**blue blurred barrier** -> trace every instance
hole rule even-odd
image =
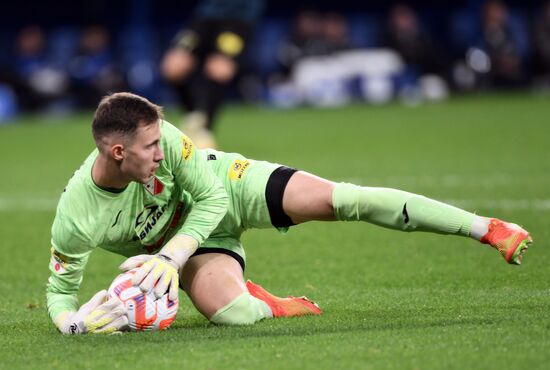
[[[17,112],[17,102],[16,97],[11,88],[8,86],[0,84],[0,125],[8,123],[15,116]]]

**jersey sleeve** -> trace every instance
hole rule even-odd
[[[58,209],[52,228],[52,242],[50,265],[49,264],[50,274],[46,290],[48,313],[53,320],[59,313],[65,311],[74,311],[78,310],[78,304],[77,293],[83,278],[83,272],[92,249],[88,242],[86,237],[71,220],[71,219]]]
[[[192,236],[201,244],[217,226],[227,212],[228,204],[228,197],[223,185],[208,164],[204,155],[194,147],[193,142],[186,136],[168,123],[163,123],[170,126],[168,134],[168,147],[165,151],[165,158],[171,162],[175,181],[186,191],[191,194],[193,201],[193,206],[182,226],[178,231],[179,234],[186,234]]]

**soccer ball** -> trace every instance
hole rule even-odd
[[[167,329],[173,322],[176,318],[179,305],[178,300],[172,301],[168,299],[168,294],[164,294],[161,298],[157,299],[152,291],[148,294],[141,291],[140,288],[132,285],[132,278],[135,273],[136,269],[134,269],[118,275],[112,283],[108,291],[111,296],[119,299],[125,307],[129,325],[131,331],[154,331]]]

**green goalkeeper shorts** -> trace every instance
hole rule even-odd
[[[293,224],[290,218],[283,211],[282,201],[285,188],[290,178],[297,170],[278,164],[247,159],[239,154],[218,152],[213,150],[207,150],[207,156],[208,162],[222,182],[229,197],[228,212],[207,240],[203,243],[194,255],[209,253],[223,253],[231,256],[237,260],[244,270],[246,258],[245,252],[240,240],[241,235],[245,230],[253,228],[266,228],[275,227],[285,233]]]

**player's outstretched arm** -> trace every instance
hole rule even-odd
[[[52,242],[54,246],[51,250],[50,269],[51,274],[47,286],[47,305],[49,314],[52,320],[62,334],[109,333],[125,330],[128,323],[124,308],[118,299],[110,299],[109,294],[104,290],[97,293],[91,300],[79,307],[77,296],[91,249],[84,246],[79,248],[75,243],[67,243],[64,238],[60,237],[59,228],[54,227]],[[73,242],[75,240],[74,234],[70,234]]]
[[[124,307],[120,301],[114,297],[110,297],[106,290],[102,290],[97,293],[86,303],[79,308],[77,312],[64,311],[58,314],[53,320],[60,332],[64,334],[106,333],[107,334],[126,330],[128,326],[128,322]]]
[[[158,299],[168,291],[170,300],[175,300],[178,296],[179,277],[178,273],[190,257],[198,248],[198,241],[189,235],[182,234],[178,234],[171,239],[156,255],[139,255],[128,259],[119,267],[124,271],[139,267],[133,278],[133,285],[139,285],[142,291],[149,292],[154,289],[154,294]]]

